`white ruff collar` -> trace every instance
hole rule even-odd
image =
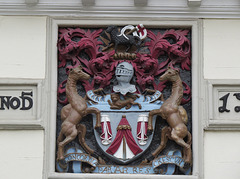
[[[119,92],[123,95],[126,95],[129,91],[129,93],[133,93],[136,92],[136,88],[135,85],[134,85],[128,84],[130,85],[124,86],[117,85],[113,87],[113,91],[115,92]]]

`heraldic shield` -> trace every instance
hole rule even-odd
[[[191,174],[192,160],[192,154],[191,145],[192,141],[191,130],[191,70],[190,59],[191,55],[190,42],[190,30],[178,29],[162,30],[154,29],[148,30],[141,24],[136,26],[128,25],[123,27],[109,26],[105,29],[59,28],[58,48],[59,58],[58,91],[56,171],[61,172],[86,173],[123,173],[132,174],[136,173],[149,174],[165,174],[169,175],[178,174]]]
[[[89,105],[96,107],[101,111],[101,119],[102,133],[100,134],[95,129],[94,133],[96,137],[98,144],[101,148],[106,154],[108,156],[120,164],[126,164],[137,158],[146,151],[151,143],[153,135],[147,136],[147,132],[148,120],[149,111],[153,109],[158,109],[162,106],[162,101],[156,99],[160,98],[161,92],[157,91],[153,96],[147,96],[147,97],[139,95],[135,101],[134,105],[130,104],[129,109],[124,108],[120,109],[114,109],[113,106],[112,101],[114,101],[113,95],[107,95],[99,99],[98,104]],[[96,103],[99,98],[90,91],[86,94]],[[153,120],[153,127],[155,127],[156,116]],[[117,95],[118,100],[127,101],[128,99],[121,100]],[[153,103],[150,103],[154,101],[152,100],[157,100]],[[94,117],[94,121],[97,119]],[[126,103],[127,105],[130,103]],[[111,105],[110,107],[109,102]]]

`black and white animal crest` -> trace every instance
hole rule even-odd
[[[118,28],[115,26],[109,26],[106,30],[106,32],[110,34],[111,38],[110,44],[113,43],[114,43],[115,47],[115,52],[117,49],[118,45],[126,45],[127,47],[126,52],[128,52],[128,50],[133,46],[131,45],[136,45],[137,49],[139,49],[141,44],[141,40],[138,36],[134,36],[130,34],[128,35],[124,35],[126,36],[125,38],[122,34],[122,36],[119,36]]]

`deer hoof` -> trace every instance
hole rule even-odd
[[[94,169],[94,167],[88,167],[84,169],[84,173],[92,173],[92,172]]]
[[[153,130],[148,129],[147,132],[147,136],[148,136],[152,135],[153,131]]]
[[[100,135],[102,133],[102,129],[101,126],[96,126],[95,129]]]
[[[191,164],[186,162],[185,163],[183,167],[183,169],[189,169],[187,168],[191,167]]]
[[[61,161],[64,160],[64,156],[62,155],[61,154],[58,150],[57,155],[57,161]]]
[[[67,168],[67,164],[65,160],[63,159],[58,159],[59,166],[63,169],[66,169]]]
[[[151,165],[151,161],[150,163],[147,159],[145,159],[139,164],[142,165]]]

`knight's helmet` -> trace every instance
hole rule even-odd
[[[134,72],[133,66],[129,63],[127,62],[123,62],[121,63],[120,63],[117,65],[115,73],[117,81],[120,82],[122,82],[129,83],[133,76]]]

